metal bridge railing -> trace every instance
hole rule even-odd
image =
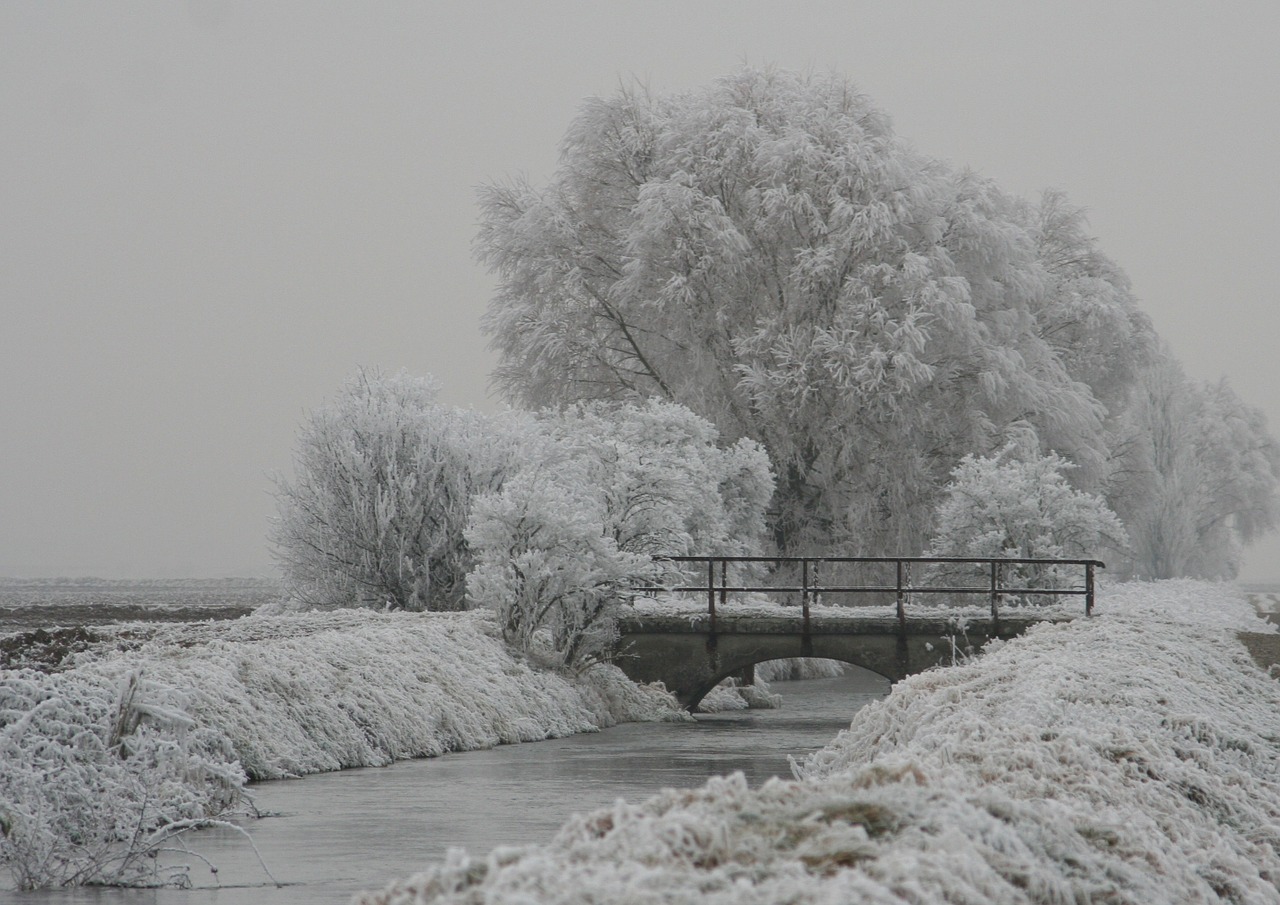
[[[1083,596],[1086,616],[1092,615],[1095,595],[1095,568],[1106,568],[1102,561],[1043,558],[885,557],[757,557],[735,556],[667,556],[654,558],[663,562],[701,564],[706,578],[705,584],[665,587],[650,587],[633,589],[706,593],[712,634],[716,631],[716,603],[724,604],[729,593],[800,593],[802,603],[804,632],[808,636],[810,625],[810,604],[823,593],[894,593],[896,602],[896,613],[900,628],[905,631],[906,618],[905,605],[907,596],[919,594],[982,594],[989,597],[993,622],[999,623],[999,602],[1005,595]],[[1002,582],[1006,567],[1019,565],[1083,567],[1083,585],[1068,588],[1007,586]],[[990,579],[981,586],[912,585],[910,578],[911,565],[977,565],[985,570]],[[846,584],[824,585],[818,579],[818,565],[894,564],[895,580],[893,584]],[[730,563],[749,565],[800,565],[800,586],[728,584]]]

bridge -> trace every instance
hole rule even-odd
[[[699,593],[706,604],[676,611],[648,608],[641,602],[620,621],[615,663],[635,682],[661,681],[689,711],[718,683],[731,676],[752,685],[754,665],[774,659],[814,657],[832,659],[863,667],[895,681],[979,649],[993,638],[1014,638],[1035,623],[1093,614],[1095,569],[1106,566],[1097,560],[925,557],[669,557],[668,561],[684,576],[703,576],[702,583],[633,589],[640,593]],[[729,595],[766,594],[773,602],[745,605],[730,603]],[[1069,596],[1084,598],[1078,611],[1044,604]],[[916,599],[944,594],[943,605],[920,606]],[[926,582],[913,583],[911,571],[924,567]],[[983,578],[981,586],[971,582],[976,574]]]

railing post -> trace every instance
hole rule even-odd
[[[896,561],[896,613],[901,633],[905,633],[906,629],[904,592],[904,563],[901,559]]]
[[[714,559],[708,556],[707,563],[707,584],[710,622],[710,631],[713,635],[716,631],[715,583],[714,580]]]
[[[721,566],[720,602],[721,607],[725,606],[727,598],[727,567],[728,563],[727,559],[721,559]]]
[[[810,631],[809,580],[809,561],[807,558],[802,561],[802,597],[803,631],[805,637],[809,637]]]
[[[1086,570],[1085,583],[1086,587],[1085,596],[1086,616],[1091,616],[1094,604],[1094,563],[1089,561],[1086,565]]]
[[[998,590],[1000,581],[1001,565],[998,561],[993,560],[991,563],[991,578],[990,599],[993,624],[998,624],[999,618],[998,604],[999,596]]]

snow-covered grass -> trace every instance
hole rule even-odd
[[[1254,665],[1234,635],[1237,630],[1270,631],[1233,587],[1191,582],[1115,585],[1103,596],[1095,619],[1042,625],[961,665],[934,670],[902,681],[885,700],[860,709],[849,729],[797,768],[803,778],[750,789],[740,775],[573,818],[549,845],[502,849],[480,858],[455,850],[444,864],[357,900],[365,905],[478,902],[760,903],[1111,903],[1280,902],[1280,684]]]
[[[498,637],[488,613],[416,614],[342,610],[324,613],[242,619],[225,625],[147,626],[148,637],[133,651],[82,665],[80,670],[111,675],[140,663],[153,683],[186,691],[190,713],[228,738],[251,779],[273,779],[356,766],[385,765],[395,760],[568,735],[628,720],[660,718],[664,703],[603,667],[579,684],[516,659]]]
[[[155,863],[148,859],[183,829],[210,820],[239,802],[245,777],[225,737],[196,724],[184,714],[151,700],[137,670],[122,672],[117,678],[81,673],[50,674],[29,670],[0,672],[0,860],[19,889],[44,886],[144,882]]]
[[[134,624],[98,631],[104,639],[50,674],[27,669],[0,672],[0,859],[20,888],[86,882],[132,882],[140,880],[138,850],[163,843],[163,832],[148,844],[149,834],[177,821],[215,818],[239,802],[245,778],[278,778],[584,732],[627,720],[686,718],[665,693],[633,685],[615,667],[599,666],[575,678],[533,668],[510,654],[486,613],[416,614],[345,611],[174,625]]]

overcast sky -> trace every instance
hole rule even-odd
[[[1085,209],[1103,248],[1127,270],[1145,309],[1193,376],[1229,381],[1280,430],[1276,288],[1280,283],[1280,61],[1276,4],[1202,2],[718,2],[358,3],[266,2],[60,3],[11,1],[0,12],[0,576],[205,577],[272,574],[265,534],[274,507],[269,474],[288,470],[297,425],[359,366],[436,374],[450,403],[496,408],[486,389],[493,358],[477,325],[494,283],[471,258],[477,184],[522,172],[540,183],[554,168],[559,141],[582,99],[637,77],[661,92],[705,84],[745,62],[844,73],[891,115],[898,131],[926,153],[969,166],[1022,196],[1057,187]],[[1253,549],[1242,578],[1280,580],[1280,541]]]

